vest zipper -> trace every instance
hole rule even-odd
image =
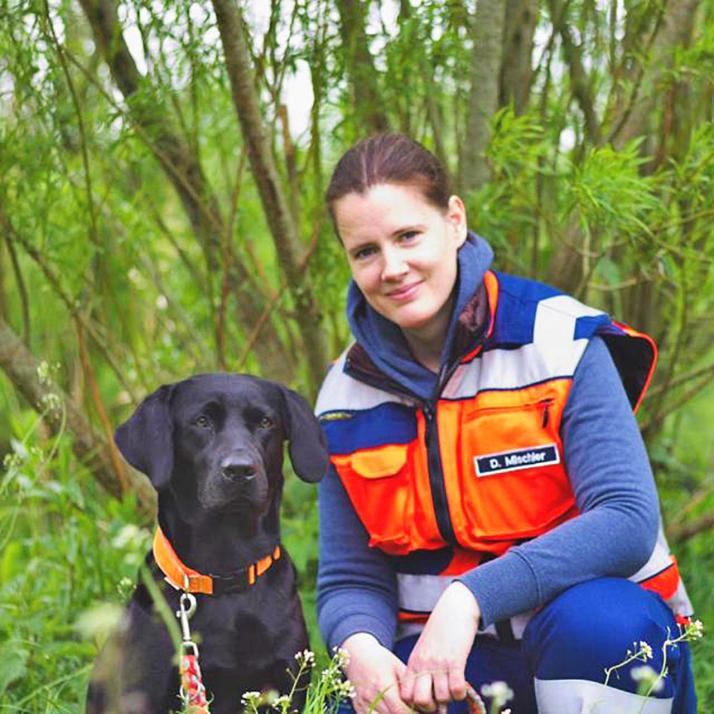
[[[539,402],[543,407],[542,428],[547,428],[549,421],[549,411],[550,407],[553,402],[553,399],[546,399]]]
[[[455,361],[450,366],[442,365],[438,375],[436,387],[432,396],[431,400],[422,402],[422,408],[425,418],[425,434],[428,462],[429,481],[432,494],[432,500],[438,527],[442,537],[448,544],[459,545],[450,516],[440,449],[438,429],[438,422],[436,418],[436,406],[443,389],[453,375],[461,362]]]
[[[422,400],[410,391],[402,388],[395,389],[393,385],[385,384],[385,380],[377,379],[361,370],[354,369],[348,358],[346,373],[351,374],[364,383],[400,396],[407,396],[420,402],[425,419],[425,435],[427,454],[428,473],[433,505],[437,524],[440,534],[446,543],[453,545],[459,545],[452,523],[449,510],[439,443],[438,426],[435,413],[438,400],[444,387],[461,363],[456,359],[450,366],[442,365],[438,375],[436,387],[430,400]],[[479,337],[479,343],[483,342]]]
[[[445,542],[454,545],[458,544],[451,520],[449,510],[440,451],[438,429],[434,405],[430,402],[423,402],[422,409],[425,419],[425,434],[428,463],[428,472],[434,510],[439,531]]]

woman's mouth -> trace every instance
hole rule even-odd
[[[420,285],[422,284],[423,280],[422,280],[395,289],[387,293],[386,296],[395,301],[404,301],[412,299],[418,291]]]

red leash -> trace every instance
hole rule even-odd
[[[477,692],[469,684],[467,687],[466,696],[469,714],[487,714],[484,702]]]

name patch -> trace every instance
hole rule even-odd
[[[532,447],[474,457],[475,472],[478,477],[482,477],[505,472],[538,467],[560,463],[559,453],[555,444],[548,444],[542,446]]]

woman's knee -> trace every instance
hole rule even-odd
[[[631,676],[631,667],[645,662],[658,672],[663,664],[663,649],[667,639],[676,637],[678,630],[670,610],[660,598],[628,580],[613,578],[601,578],[582,583],[563,592],[540,611],[530,622],[524,634],[524,648],[532,671],[538,679],[584,679],[597,682],[605,682],[605,670],[621,663],[637,652],[642,653],[629,665],[615,671],[618,682],[610,682],[612,686],[635,692],[638,686]],[[677,655],[673,648],[667,654],[669,660]]]

